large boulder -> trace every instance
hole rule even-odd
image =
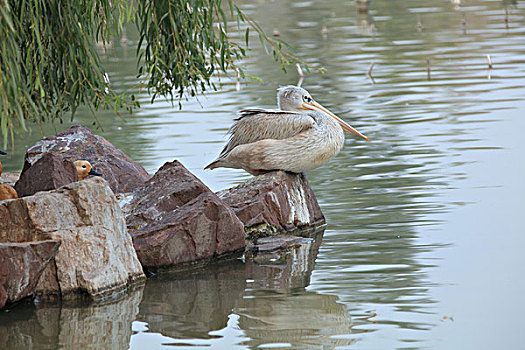
[[[57,154],[53,153],[44,153],[42,157],[38,159],[35,163],[22,173],[15,185],[15,189],[20,197],[30,196],[40,191],[46,191],[56,189],[70,183],[78,181],[78,175],[75,167],[72,161],[68,160]]]
[[[254,235],[266,235],[279,232],[291,232],[319,226],[325,223],[325,219],[314,194],[304,174],[297,174],[281,171],[274,171],[251,179],[235,187],[218,192],[218,196],[234,210],[236,214],[243,223],[247,232]]]
[[[67,185],[56,190],[47,192],[39,192],[35,195],[10,201],[0,202],[0,242],[22,242],[52,239],[62,239],[62,244],[54,260],[44,272],[39,283],[39,289],[43,285],[46,292],[65,295],[69,293],[82,291],[96,297],[120,290],[136,280],[145,278],[126,228],[124,218],[113,193],[104,179],[98,177]]]
[[[11,243],[0,243],[0,308],[4,307],[5,304],[15,302],[33,294],[38,281],[44,269],[56,254],[60,245],[60,240],[47,240],[39,242]]]
[[[42,157],[45,153],[55,153],[70,161],[74,161],[82,159],[88,160],[109,184],[114,193],[129,192],[141,185],[150,178],[145,169],[101,136],[96,135],[87,127],[77,125],[55,135],[44,138],[28,149],[25,158],[24,167],[22,171],[22,175]]]
[[[177,161],[173,161],[163,165],[153,177],[121,202],[124,211],[129,232],[133,239],[134,245],[143,267],[149,270],[178,267],[197,264],[204,264],[212,260],[245,249],[245,236],[242,224],[231,209],[220,200],[214,193]]]

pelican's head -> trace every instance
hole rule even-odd
[[[97,172],[93,170],[92,166],[88,161],[84,160],[78,160],[74,162],[78,175],[79,180],[84,180],[87,176],[91,175],[100,176],[103,174]]]
[[[289,111],[298,111],[303,110],[303,102],[311,101],[313,100],[309,93],[304,89],[299,87],[293,86],[288,86],[279,88],[277,96],[278,104],[280,110]]]
[[[360,137],[369,141],[369,138],[359,132],[344,121],[315,101],[311,96],[308,91],[302,88],[294,86],[286,86],[278,89],[278,94],[277,96],[279,109],[286,111],[297,111],[312,110],[324,113],[338,121],[343,130]]]

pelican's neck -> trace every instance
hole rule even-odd
[[[330,116],[325,113],[321,112],[317,112],[311,116],[313,116],[317,123],[324,131],[324,137],[323,141],[328,143],[332,147],[336,150],[336,154],[340,150],[343,145],[344,141],[344,132],[340,124],[334,119]]]

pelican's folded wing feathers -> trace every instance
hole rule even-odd
[[[290,111],[255,109],[245,109],[240,111],[240,116],[235,119],[234,123],[229,131],[230,137],[228,143],[221,152],[220,157],[224,156],[238,145],[251,143],[265,139],[287,139],[303,132],[309,129],[315,124],[315,120],[309,114]]]

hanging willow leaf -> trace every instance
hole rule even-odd
[[[61,123],[68,112],[71,119],[79,106],[86,105],[91,110],[97,124],[95,112],[99,107],[115,109],[125,107],[130,111],[138,106],[136,99],[117,95],[105,80],[105,71],[101,64],[95,45],[98,41],[106,45],[129,22],[134,21],[139,30],[137,77],[142,79],[152,96],[152,102],[160,96],[171,100],[180,99],[187,92],[192,96],[209,88],[216,88],[211,79],[217,72],[242,71],[235,63],[246,54],[245,48],[228,38],[228,22],[236,18],[239,31],[241,23],[257,32],[265,49],[269,47],[278,61],[283,64],[296,61],[304,65],[308,65],[282,49],[281,42],[265,35],[261,27],[246,15],[230,0],[223,5],[221,0],[67,0],[0,0],[0,127],[3,137],[3,149],[7,148],[8,137],[27,131],[27,122],[43,124]],[[249,31],[246,27],[244,42],[248,47]]]

